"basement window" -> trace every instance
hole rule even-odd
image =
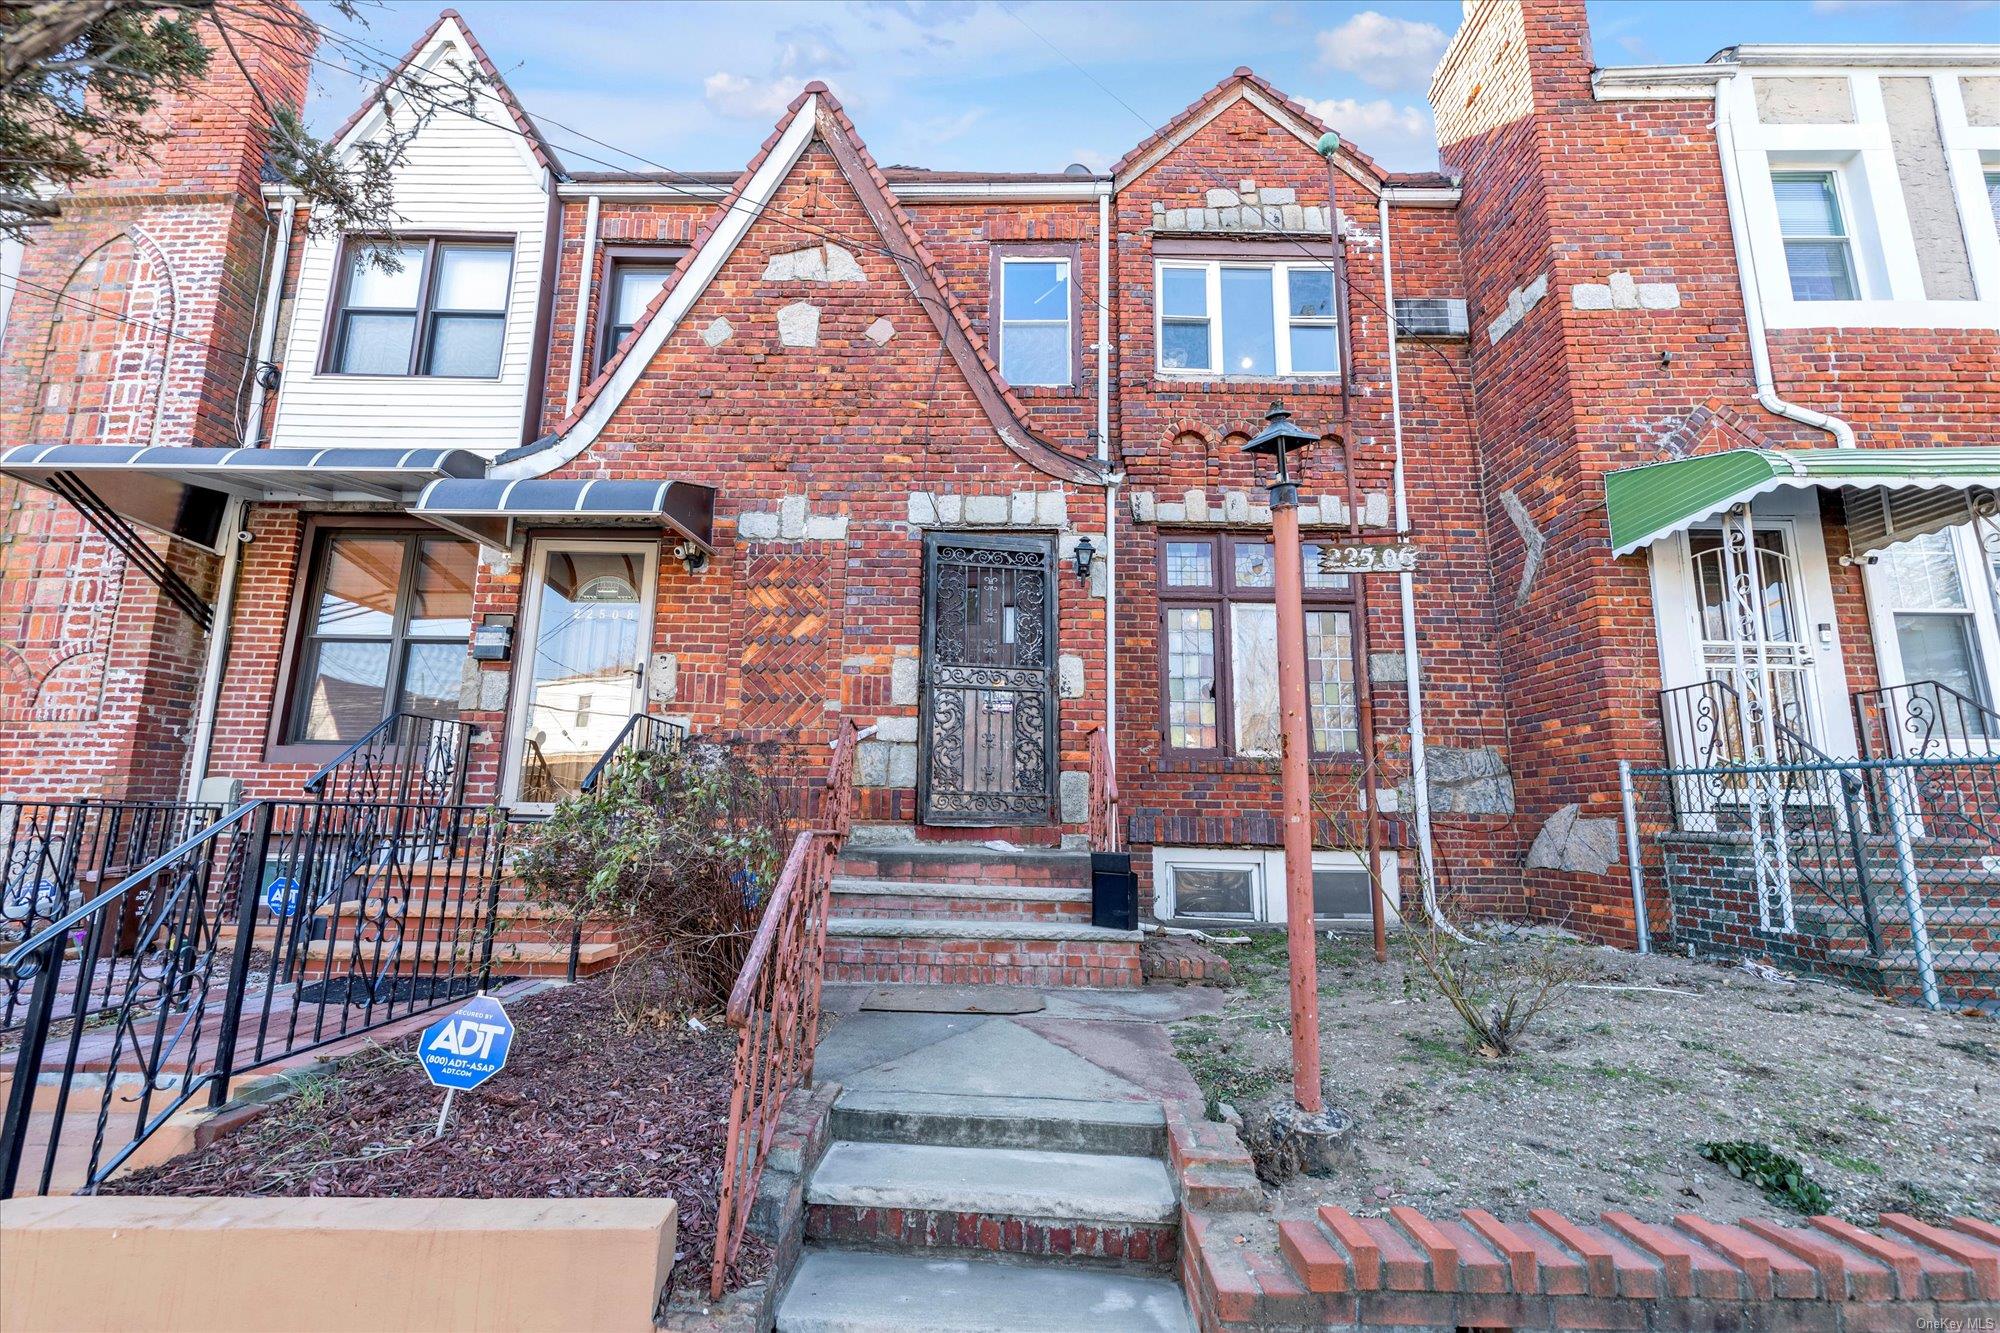
[[[1159,846],[1153,850],[1154,915],[1159,919],[1280,924],[1286,920],[1285,856],[1281,849],[1236,847],[1214,848]],[[1358,923],[1372,920],[1373,883],[1365,853],[1346,850],[1319,850],[1312,857],[1314,919],[1324,923]],[[1398,908],[1397,858],[1394,853],[1383,853],[1382,880],[1392,921]]]

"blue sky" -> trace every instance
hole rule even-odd
[[[731,170],[742,166],[803,82],[820,77],[834,87],[879,161],[955,169],[1056,170],[1078,160],[1100,170],[1239,64],[1246,64],[1322,114],[1358,146],[1391,167],[1420,170],[1437,162],[1423,90],[1438,52],[1461,16],[1459,0],[1127,0],[1123,3],[1070,3],[1066,0],[762,0],[758,3],[645,3],[629,0],[458,0],[455,5],[572,169],[659,164],[678,170]],[[1591,0],[1589,11],[1600,65],[1699,62],[1726,45],[1757,42],[2000,42],[2000,0]],[[323,48],[310,114],[323,131],[338,125],[364,93],[360,79],[334,65],[380,72],[383,50],[399,56],[436,16],[440,3],[364,3],[365,28],[312,5],[343,43]]]

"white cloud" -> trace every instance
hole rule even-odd
[[[1428,112],[1416,106],[1396,104],[1384,98],[1364,102],[1354,98],[1313,99],[1301,97],[1299,102],[1361,151],[1394,169],[1427,169],[1437,165],[1433,123]]]
[[[1379,89],[1425,86],[1447,42],[1446,33],[1434,24],[1394,18],[1371,10],[1356,14],[1338,27],[1318,34],[1320,68],[1344,71]]]
[[[718,71],[704,79],[703,90],[708,104],[717,114],[734,119],[773,121],[783,113],[802,85],[791,78],[760,80],[724,71]]]

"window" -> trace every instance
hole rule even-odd
[[[1159,367],[1166,372],[1219,374],[1226,377],[1261,378],[1337,374],[1339,367],[1335,292],[1332,268],[1320,263],[1243,264],[1220,261],[1163,261],[1159,264],[1157,294]]]
[[[1071,265],[1067,258],[1022,257],[1001,259],[999,274],[1000,282],[999,359],[1003,378],[1016,385],[1066,385],[1073,382],[1071,320],[1073,307]]]
[[[1163,919],[1212,919],[1272,922],[1285,921],[1285,860],[1283,850],[1245,847],[1211,848],[1155,846],[1153,854],[1154,914]],[[1322,850],[1312,854],[1314,919],[1331,923],[1360,923],[1373,918],[1373,883],[1365,853],[1348,850]],[[1389,852],[1383,856],[1381,880],[1391,920],[1398,910],[1397,857]]]
[[[1836,173],[1829,171],[1772,173],[1772,180],[1793,298],[1799,301],[1844,301],[1858,299],[1851,245],[1842,208]]]
[[[1977,630],[1952,532],[1941,531],[1894,544],[1881,554],[1878,586],[1883,589],[1901,660],[1903,682],[1937,682],[1979,704],[1987,700],[1976,646]],[[1948,722],[1959,710],[1943,709]]]
[[[511,244],[433,239],[379,244],[352,239],[345,248],[328,370],[339,374],[492,378],[499,376],[513,257]],[[382,268],[376,256],[390,255],[394,270]]]
[[[1162,604],[1163,723],[1169,750],[1270,758],[1279,754],[1274,547],[1266,540],[1238,536],[1168,535],[1162,541],[1160,592]],[[1319,573],[1317,544],[1305,543],[1305,584],[1309,711],[1313,751],[1324,754],[1352,753],[1358,746],[1351,616],[1352,583],[1348,575]]]
[[[662,252],[623,256],[613,255],[609,258],[600,303],[600,331],[596,364],[600,367],[609,361],[623,345],[648,307],[671,275],[683,251]]]
[[[392,713],[403,710],[447,719],[457,716],[460,682],[469,640],[475,549],[471,543],[425,533],[384,530],[322,531],[315,540],[289,738],[296,743],[347,743]]]
[[[1984,181],[1990,209],[1995,221],[1996,227],[2000,227],[2000,170],[1989,169],[1984,174]]]

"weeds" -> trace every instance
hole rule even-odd
[[[1831,1197],[1824,1188],[1810,1177],[1805,1166],[1796,1159],[1760,1142],[1734,1140],[1703,1143],[1697,1148],[1700,1156],[1725,1168],[1733,1176],[1760,1189],[1766,1196],[1805,1214],[1825,1214],[1831,1207]]]

